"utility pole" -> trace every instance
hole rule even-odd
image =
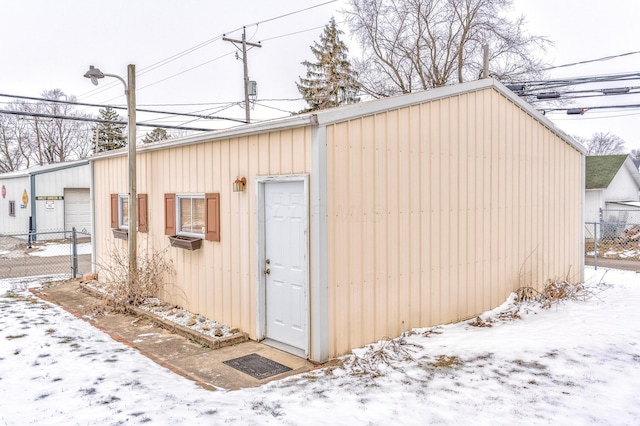
[[[238,43],[242,45],[243,62],[244,72],[244,87],[245,109],[245,119],[247,124],[250,123],[250,111],[248,86],[249,86],[248,66],[247,59],[247,45],[254,47],[263,47],[258,43],[251,43],[246,41],[246,28],[243,26],[242,40],[238,40],[225,37],[224,36],[222,40],[231,42],[235,44]]]

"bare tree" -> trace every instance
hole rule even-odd
[[[45,101],[37,104],[40,112],[57,117],[42,122],[39,126],[39,138],[43,147],[43,156],[46,163],[54,163],[83,158],[90,152],[91,142],[91,129],[87,123],[73,120],[66,120],[62,117],[71,115],[79,116],[73,105],[68,103],[50,102]],[[63,98],[68,102],[75,102],[75,97],[66,95],[59,88],[42,93],[43,98],[58,102]]]
[[[28,167],[84,158],[91,154],[91,127],[87,122],[64,119],[68,116],[81,117],[89,117],[89,115],[77,113],[73,104],[75,97],[66,95],[59,89],[49,90],[41,94],[45,100],[36,102],[29,102],[22,100],[16,100],[8,104],[8,110],[24,112],[24,115],[0,115],[0,172],[4,172]]]
[[[14,115],[10,115],[0,114],[0,173],[14,171],[31,165],[32,161],[32,155],[30,142],[32,135],[29,124],[25,121]],[[10,103],[8,108],[12,108],[14,104]]]
[[[5,173],[19,169],[24,159],[20,154],[19,144],[16,143],[15,132],[14,118],[7,115],[0,115],[0,173]]]
[[[350,9],[346,13],[351,30],[358,40],[363,53],[362,59],[355,64],[365,90],[374,97],[381,97],[427,89],[480,78],[483,70],[483,57],[484,45],[489,47],[489,75],[500,79],[539,76],[544,62],[534,53],[545,48],[550,43],[546,38],[524,33],[524,17],[513,20],[506,17],[505,12],[512,6],[512,0],[350,0]]]
[[[585,138],[578,136],[574,136],[574,138],[583,144],[587,149],[587,155],[592,156],[618,154],[623,154],[626,152],[625,145],[625,141],[616,135],[606,132],[596,132],[589,138]]]

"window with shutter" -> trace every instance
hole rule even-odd
[[[164,205],[165,227],[165,235],[176,235],[176,204],[175,202],[176,198],[175,194],[164,194]]]
[[[207,193],[205,196],[205,210],[206,224],[205,239],[212,241],[220,241],[220,210],[219,193]]]
[[[120,226],[118,226],[119,222],[118,207],[118,194],[111,194],[111,201],[110,205],[111,213],[111,227],[112,229],[116,229]]]
[[[138,194],[137,196],[138,206],[137,204],[138,210],[138,231],[144,233],[148,232],[148,211],[147,194]]]

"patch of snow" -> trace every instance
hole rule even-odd
[[[475,424],[640,425],[640,275],[635,272],[587,268],[587,287],[595,297],[583,300],[567,300],[546,310],[535,304],[515,305],[513,297],[498,308],[480,315],[481,321],[492,326],[472,326],[473,321],[411,330],[400,338],[369,345],[316,370],[259,387],[230,392],[204,390],[191,381],[173,373],[56,306],[31,296],[24,285],[0,284],[0,425],[69,424],[95,425],[133,423],[206,425],[213,424],[258,425],[288,424],[295,425]]]
[[[72,249],[71,244],[67,243],[44,243],[44,244],[35,246],[33,247],[37,249],[26,253],[31,256],[44,257],[51,257],[56,256],[71,255],[71,251]],[[91,253],[91,243],[81,243],[77,245],[77,253],[78,255]]]
[[[232,336],[229,326],[217,322],[209,319],[201,315],[194,314],[182,308],[175,306],[171,306],[166,303],[162,302],[158,299],[153,298],[145,301],[146,302],[138,307],[163,319],[192,329],[203,334],[218,338]]]

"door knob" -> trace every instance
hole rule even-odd
[[[270,264],[270,259],[266,259],[265,262],[266,264]]]
[[[264,270],[263,273],[267,275],[271,274],[270,273],[270,269],[268,268]]]

